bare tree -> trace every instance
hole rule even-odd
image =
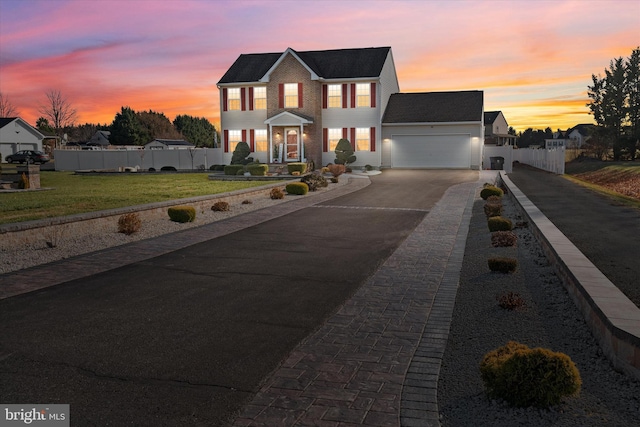
[[[7,96],[0,92],[0,117],[6,118],[11,117],[17,117],[19,114],[16,108],[12,104]]]
[[[46,93],[47,103],[39,107],[38,111],[46,118],[58,134],[64,127],[73,125],[77,117],[77,111],[72,106],[70,102],[57,90],[50,90]]]

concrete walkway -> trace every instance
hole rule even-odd
[[[478,182],[460,184],[450,188],[417,228],[345,305],[315,333],[304,340],[269,379],[235,421],[235,426],[340,426],[355,425],[378,426],[438,426],[437,385],[440,364],[446,345],[473,203],[477,188],[487,181],[495,180],[495,172],[482,171]]]

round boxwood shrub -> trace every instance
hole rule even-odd
[[[504,193],[503,190],[495,186],[491,185],[487,186],[486,186],[480,191],[480,196],[483,200],[487,200],[487,198],[491,196],[495,196],[502,197]]]
[[[295,183],[290,183],[286,185],[285,189],[288,194],[299,195],[305,195],[307,194],[309,190],[309,186],[305,183],[301,182],[293,182]]]
[[[511,341],[505,346],[487,353],[481,362],[480,367],[481,376],[489,395],[494,398],[501,398],[513,406],[520,407],[527,407],[531,406],[545,408],[560,403],[563,397],[577,394],[581,386],[581,378],[578,370],[570,358],[565,354],[542,348],[531,349],[525,345]]]
[[[171,220],[175,222],[183,223],[190,222],[194,221],[196,216],[196,211],[194,207],[190,206],[174,206],[168,208],[168,214]]]
[[[488,219],[488,227],[491,232],[500,231],[510,231],[513,229],[513,225],[511,221],[507,218],[500,216],[494,216],[489,218]]]

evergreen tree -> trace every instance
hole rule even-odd
[[[356,157],[353,149],[350,142],[346,139],[342,138],[338,142],[335,149],[336,158],[333,162],[337,164],[342,164],[346,166],[356,161]]]

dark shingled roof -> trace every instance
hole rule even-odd
[[[490,111],[484,113],[484,121],[485,125],[489,124],[493,124],[493,123],[500,113],[500,111]]]
[[[379,77],[383,66],[391,47],[380,47],[378,48],[365,48],[330,50],[314,51],[294,51],[303,62],[321,78],[333,79]],[[231,83],[258,82],[284,53],[265,53],[263,54],[242,54],[234,63],[218,82],[220,84]]]
[[[483,117],[483,91],[460,91],[458,92],[399,93],[392,94],[390,98],[381,123],[413,123],[436,122],[458,122],[481,121]]]
[[[16,117],[12,117],[8,118],[0,118],[0,128],[4,127],[5,126],[15,120],[16,120]]]

